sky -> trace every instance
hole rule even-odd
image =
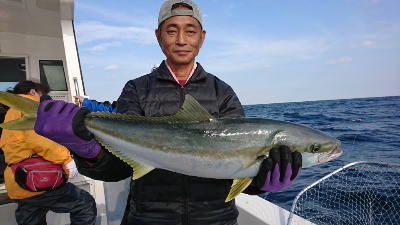
[[[230,85],[235,91],[243,105],[371,97],[400,96],[400,0],[394,0],[252,0],[196,0],[203,14],[203,28],[207,31],[205,41],[196,59],[206,71],[215,75]],[[100,101],[117,100],[126,82],[150,72],[153,66],[158,66],[165,58],[155,38],[154,31],[157,26],[158,13],[163,0],[132,1],[126,0],[75,0],[74,24],[86,93],[89,97]]]

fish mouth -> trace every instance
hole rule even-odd
[[[329,156],[329,160],[339,157],[343,153],[339,145],[338,147],[333,150],[330,154]]]
[[[328,153],[322,154],[321,153],[318,157],[318,161],[317,164],[322,164],[334,159],[338,158],[342,153],[340,146],[337,146],[335,149]]]

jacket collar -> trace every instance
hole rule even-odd
[[[38,97],[30,95],[24,94],[18,94],[16,95],[21,96],[35,101],[39,102],[40,100]]]
[[[168,69],[165,63],[165,60],[163,60],[159,67],[155,70],[158,79],[169,80],[176,82],[172,75]],[[197,62],[197,67],[193,74],[187,83],[200,80],[205,79],[207,78],[208,74],[202,67],[199,62],[198,64]]]

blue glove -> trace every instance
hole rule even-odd
[[[84,120],[85,115],[90,111],[85,107],[79,107],[72,103],[68,103],[64,101],[54,100],[43,100],[44,95],[38,108],[37,119],[34,129],[36,133],[62,145],[69,149],[70,151],[74,152],[79,156],[85,158],[94,158],[101,152],[101,146],[92,133],[85,127]],[[51,98],[47,96],[46,99]]]
[[[259,189],[263,191],[274,192],[283,190],[291,186],[294,179],[299,175],[301,171],[302,161],[302,155],[297,151],[291,153],[289,148],[286,146],[282,146],[278,149],[274,148],[270,150],[269,155],[261,164],[259,172],[253,180],[253,184]]]

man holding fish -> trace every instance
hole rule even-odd
[[[216,118],[236,118],[245,117],[241,103],[232,88],[214,75],[207,73],[195,59],[206,37],[206,33],[202,25],[202,15],[198,6],[190,0],[168,0],[161,7],[158,20],[158,27],[155,31],[155,35],[166,58],[157,69],[146,75],[127,82],[118,100],[118,113],[138,115],[148,117],[172,116],[180,110],[188,93],[211,115]],[[225,202],[232,184],[232,179],[214,179],[188,175],[161,169],[150,169],[132,181],[122,224],[237,224],[238,211],[233,200]],[[67,103],[63,101],[43,100],[39,107],[35,130],[39,134],[65,146],[76,155],[75,159],[80,173],[91,178],[111,182],[117,182],[133,175],[134,169],[123,160],[123,156],[118,157],[105,148],[85,126],[84,118],[88,111],[85,107],[78,107],[72,103]],[[302,164],[302,155],[295,150],[292,154],[289,148],[284,145],[270,150],[269,155],[260,159],[261,165],[257,174],[244,192],[252,194],[258,194],[268,191],[272,192],[282,190],[291,186],[293,180],[299,175]],[[180,159],[176,158],[175,164],[180,164]]]

